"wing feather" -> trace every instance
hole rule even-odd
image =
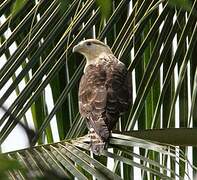
[[[101,60],[99,64],[91,65],[88,66],[85,73],[82,78],[80,82],[79,91],[79,109],[82,116],[87,118],[88,128],[94,128],[95,132],[105,141],[108,139],[110,132],[118,120],[120,113],[124,112],[128,109],[130,102],[131,97],[130,88],[130,81],[129,77],[130,77],[124,64],[119,61],[115,58],[104,62]]]

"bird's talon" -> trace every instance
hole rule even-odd
[[[101,155],[102,152],[105,148],[105,143],[101,142],[102,143],[91,144],[91,148],[92,152],[96,155]]]

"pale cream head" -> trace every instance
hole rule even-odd
[[[86,59],[88,64],[93,63],[93,61],[99,60],[97,59],[100,57],[106,55],[112,54],[111,50],[110,49],[107,45],[100,41],[95,39],[89,39],[82,41],[73,48],[73,52],[77,52],[85,56]]]

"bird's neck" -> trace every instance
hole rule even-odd
[[[86,69],[89,65],[93,65],[98,64],[101,60],[102,59],[108,58],[108,54],[104,53],[102,53],[97,56],[93,56],[87,57],[86,55],[86,64],[84,70],[84,74],[86,70]]]

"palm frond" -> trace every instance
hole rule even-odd
[[[33,177],[39,176],[43,176],[44,171],[53,171],[57,169],[60,177],[66,176],[71,178],[72,176],[76,177],[80,179],[89,179],[94,177],[100,179],[122,179],[120,171],[117,168],[112,171],[106,168],[106,164],[102,164],[95,159],[91,158],[91,154],[89,151],[88,136],[86,136],[70,141],[64,141],[57,143],[45,145],[37,146],[30,149],[26,149],[15,152],[11,152],[6,154],[9,158],[18,159],[21,164],[26,170],[26,175],[31,175]],[[182,154],[174,154],[172,147],[168,146],[160,145],[147,141],[126,135],[116,134],[112,134],[112,136],[110,139],[110,146],[113,147],[113,153],[106,150],[102,151],[102,156],[107,158],[110,157],[115,161],[119,163],[127,164],[130,168],[137,167],[154,175],[159,178],[164,179],[174,179],[169,176],[163,173],[163,171],[167,171],[174,174],[174,176],[182,179],[189,175],[185,172],[184,176],[182,177],[173,170],[166,167],[162,165],[161,161],[155,161],[132,152],[132,147],[139,147],[147,150],[147,149],[161,153],[164,159],[166,155],[167,156],[174,157],[179,157],[180,161],[184,161],[188,166],[191,166],[186,157]],[[137,158],[144,163],[138,163],[131,159],[134,158]],[[146,166],[142,164],[147,162],[150,166]],[[116,150],[121,150],[121,155],[118,153],[120,152]],[[21,172],[22,175],[24,172]]]
[[[1,2],[0,11],[0,37],[1,43],[0,52],[1,60],[0,83],[0,106],[7,107],[7,112],[3,113],[0,122],[0,144],[2,144],[20,121],[28,126],[33,122],[35,133],[32,144],[37,144],[53,143],[54,139],[54,127],[52,127],[52,120],[57,126],[59,140],[76,138],[83,135],[87,132],[84,120],[79,116],[77,99],[78,83],[85,63],[81,56],[72,54],[72,47],[84,38],[97,38],[104,41],[111,47],[114,54],[128,66],[128,70],[132,72],[133,102],[130,110],[124,115],[120,119],[117,129],[126,132],[110,138],[113,152],[104,152],[103,157],[97,157],[97,160],[90,158],[88,150],[86,155],[87,145],[82,143],[78,149],[76,142],[63,142],[55,144],[35,147],[32,151],[28,150],[8,155],[21,160],[25,166],[46,175],[48,171],[42,171],[42,167],[47,170],[56,169],[61,176],[75,176],[84,179],[91,177],[113,178],[112,174],[106,167],[107,157],[112,157],[114,161],[114,171],[118,178],[128,179],[134,172],[134,167],[141,168],[141,176],[148,178],[155,175],[159,178],[171,178],[188,176],[188,160],[184,161],[189,154],[187,145],[196,145],[196,142],[186,138],[179,142],[169,141],[170,135],[166,138],[153,138],[154,134],[159,135],[163,131],[173,134],[192,133],[191,137],[196,137],[194,132],[197,125],[196,100],[196,65],[196,0],[191,3],[187,0],[180,9],[180,2],[176,1],[152,0],[145,1],[139,0],[128,0],[112,1],[109,17],[103,19],[102,10],[95,0],[74,0],[65,4],[60,0],[23,1],[24,3],[14,13],[13,6],[20,1],[6,0]],[[168,142],[182,147],[171,147],[172,152],[168,153],[168,148],[158,149],[147,143],[127,136],[127,132],[143,139],[157,140],[161,143]],[[196,148],[192,146],[193,156],[193,165],[197,165],[197,154]],[[21,172],[16,171],[9,174],[14,178],[23,176]],[[132,143],[132,141],[139,143],[138,154],[134,153],[137,143]],[[27,111],[31,111],[32,117],[27,116]],[[140,163],[133,161],[137,157]],[[137,133],[131,130],[138,129]],[[73,154],[72,150],[79,154]],[[105,171],[103,175],[100,170]],[[143,136],[138,135],[143,132]],[[179,165],[179,170],[175,167]],[[102,162],[105,166],[98,163]]]

